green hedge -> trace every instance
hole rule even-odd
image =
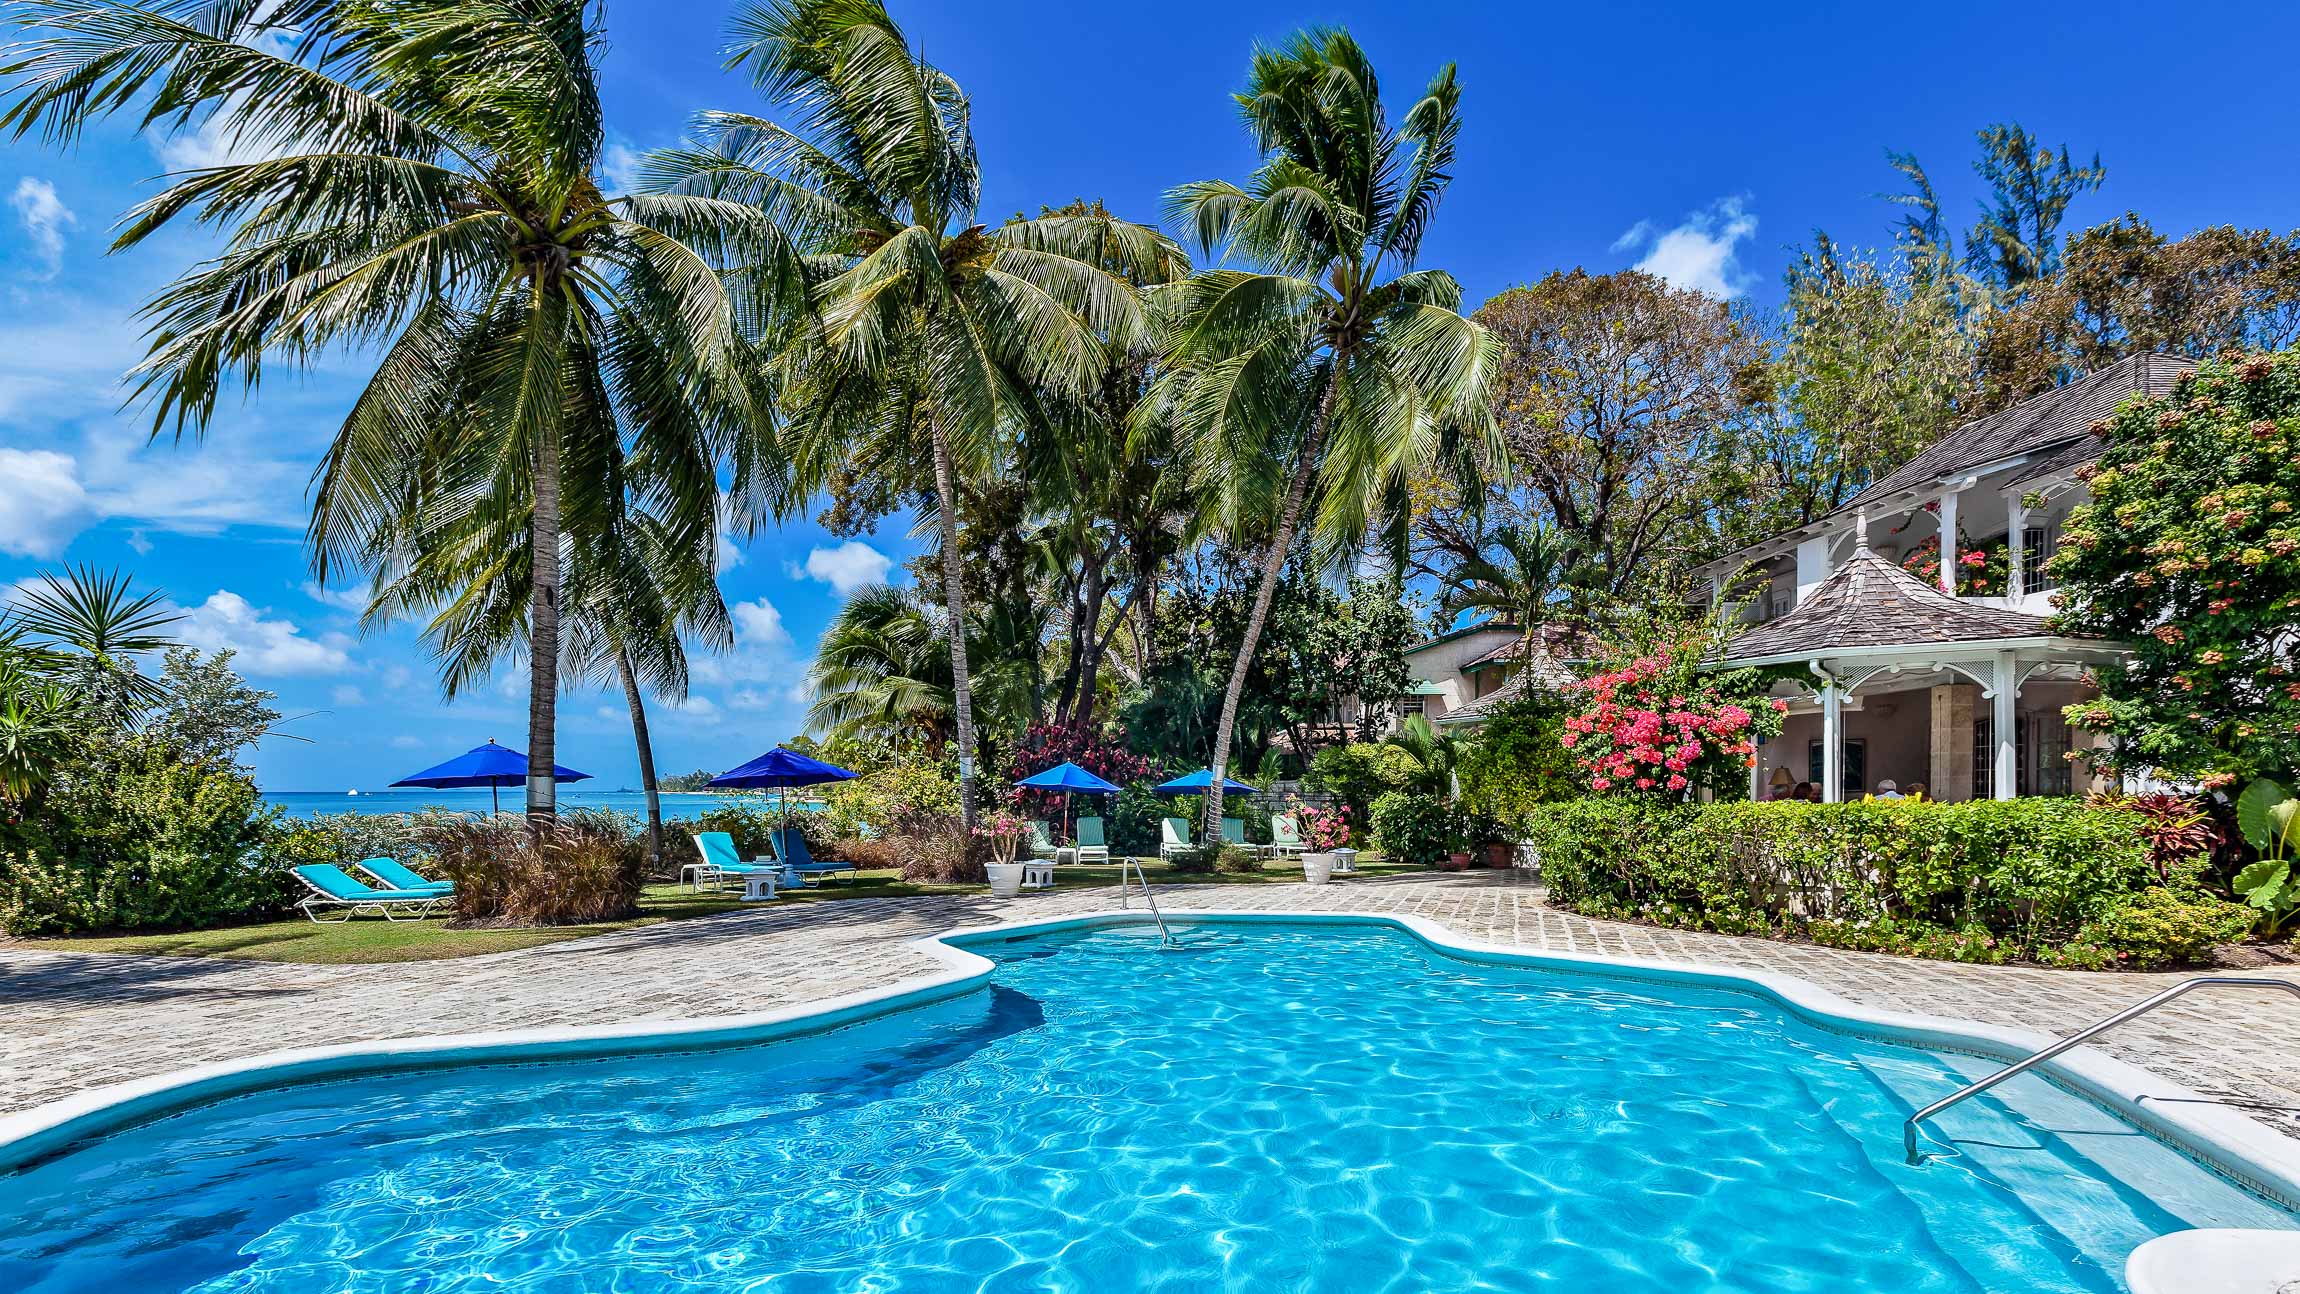
[[[2229,926],[2229,905],[2195,890],[2149,900],[2141,912],[2132,907],[2157,881],[2136,815],[2057,799],[1967,802],[1869,801],[1832,805],[1789,802],[1668,805],[1626,798],[1588,798],[1532,808],[1520,818],[1524,838],[1538,850],[1552,901],[1575,910],[1729,933],[1798,933],[1821,942],[1979,961],[2030,959],[2071,965],[2155,965],[2195,957]]]

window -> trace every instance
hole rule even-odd
[[[1398,706],[1401,718],[1410,715],[1425,715],[1425,697],[1418,695],[1409,695],[1399,699]]]
[[[1865,739],[1847,739],[1843,744],[1842,772],[1842,789],[1848,798],[1858,797],[1867,787]],[[1823,786],[1823,743],[1817,739],[1808,743],[1808,774],[1806,780],[1818,787]]]
[[[2045,562],[2052,554],[2053,531],[2045,527],[2027,527],[2023,532],[2022,588],[2026,592],[2042,592],[2056,587],[2057,581],[2046,573]]]
[[[1768,592],[1765,610],[1765,619],[1769,621],[1778,619],[1786,615],[1792,608],[1794,589],[1777,580]]]

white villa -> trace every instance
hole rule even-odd
[[[1722,652],[1726,666],[1801,666],[1797,680],[1776,689],[1792,706],[1783,736],[1761,747],[1752,783],[1759,798],[1778,798],[1799,782],[1814,782],[1826,801],[1860,797],[1886,779],[1944,800],[2084,792],[2086,772],[2069,758],[2073,740],[2061,708],[2087,695],[2086,671],[2117,657],[2115,644],[2053,635],[2044,618],[2052,609],[2052,580],[2042,569],[2069,509],[2087,496],[2077,472],[2100,452],[2092,426],[2133,393],[2163,394],[2192,363],[2165,355],[2129,359],[1954,431],[1832,514],[1699,567],[1715,599],[1757,592]],[[1929,540],[1950,554],[2001,546],[2008,552],[2003,592],[1959,597],[1954,562],[1942,562],[1937,586],[1909,572],[1901,564]]]

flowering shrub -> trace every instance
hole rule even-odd
[[[988,843],[996,860],[1001,863],[1012,863],[1021,843],[1030,833],[1029,821],[1018,814],[1004,809],[999,809],[981,817],[974,828],[974,835]]]
[[[1153,779],[1155,769],[1151,761],[1128,750],[1125,731],[1117,726],[1106,729],[1048,723],[1031,724],[1013,748],[1007,765],[1010,783],[1065,762],[1073,763],[1118,786]],[[1058,819],[1063,801],[1062,793],[1019,790],[1016,794],[1018,804],[1029,817]]]
[[[1746,786],[1746,770],[1753,765],[1756,741],[1779,734],[1787,702],[1764,700],[1753,671],[1708,676],[1697,673],[1701,638],[1690,635],[1663,651],[1638,657],[1618,668],[1600,672],[1576,684],[1588,707],[1566,718],[1560,741],[1571,752],[1592,791],[1622,793],[1650,793],[1682,798],[1701,786],[1722,790]]]
[[[2009,550],[2004,544],[1991,547],[1966,549],[1958,554],[1955,582],[1958,594],[2000,596],[2009,590]],[[1938,588],[1940,577],[1940,544],[1937,536],[1917,545],[1902,561],[1902,568]]]
[[[2300,771],[2300,669],[2292,654],[2290,631],[2300,616],[2300,351],[2203,363],[2163,398],[2134,398],[2093,428],[2106,442],[2089,474],[2091,500],[2073,510],[2047,569],[2061,580],[2057,632],[2109,637],[2132,645],[2131,655],[2096,672],[2101,697],[2068,709],[2071,724],[2108,735],[2108,748],[2095,761],[2117,771],[2161,770],[2216,786]]]
[[[1323,852],[1347,847],[1350,837],[1349,810],[1345,804],[1329,809],[1320,809],[1295,802],[1290,808],[1297,820],[1301,840],[1306,850]]]

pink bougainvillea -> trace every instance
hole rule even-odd
[[[1326,851],[1347,847],[1350,837],[1347,805],[1337,805],[1329,810],[1311,807],[1296,802],[1290,807],[1296,818],[1302,844],[1311,851]]]
[[[1565,719],[1560,741],[1571,751],[1593,790],[1682,795],[1700,786],[1725,787],[1753,764],[1757,741],[1780,732],[1781,708],[1753,694],[1751,679],[1732,678],[1734,696],[1727,696],[1712,678],[1698,675],[1698,645],[1688,643],[1675,652],[1645,655],[1587,678],[1577,685],[1588,701],[1585,709]]]

